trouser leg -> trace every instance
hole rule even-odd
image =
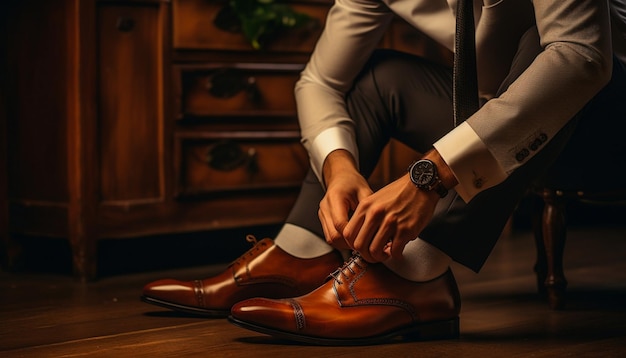
[[[521,199],[534,181],[540,178],[554,166],[562,165],[564,161],[575,165],[586,157],[595,157],[597,163],[607,163],[598,167],[611,168],[606,160],[615,162],[620,157],[611,157],[608,153],[617,151],[623,154],[626,152],[623,140],[619,138],[626,128],[626,110],[623,102],[626,89],[626,77],[623,64],[615,62],[612,79],[608,85],[602,90],[532,159],[513,173],[502,183],[481,193],[466,204],[458,196],[453,195],[440,203],[432,221],[420,235],[421,238],[440,248],[455,260],[476,271],[480,270],[500,235],[503,227]],[[500,91],[504,91],[530,64],[540,50],[536,29],[530,29],[517,55],[508,78],[503,82]],[[596,149],[591,151],[590,145]]]
[[[316,176],[310,168],[301,186],[299,194],[286,220],[286,223],[292,224],[308,230],[321,238],[324,237],[323,231],[318,215],[319,204],[324,196],[324,191]]]
[[[359,159],[360,171],[366,177],[370,175],[384,147],[393,137],[419,152],[430,150],[433,143],[453,128],[452,99],[452,81],[451,70],[418,57],[391,51],[378,51],[374,55],[348,95],[346,101],[349,113],[355,122],[356,137],[360,155]],[[433,220],[419,236],[432,244],[457,261],[476,270],[483,262],[522,193],[520,182],[510,180],[508,186],[501,186],[478,196],[467,206],[453,191],[438,203]],[[287,222],[309,229],[321,236],[322,232],[317,213],[319,203],[324,193],[314,174],[309,173]],[[519,187],[515,193],[512,187]]]
[[[380,52],[372,59],[370,69],[364,73],[348,96],[347,102],[350,115],[356,122],[361,168],[363,175],[369,175],[382,149],[390,138],[395,138],[419,152],[424,152],[432,148],[434,142],[453,129],[452,101],[451,96],[452,79],[450,70],[416,57],[390,52]],[[449,195],[438,203],[433,219],[418,237],[438,248],[456,261],[475,270],[479,269],[488,255],[514,208],[524,193],[531,174],[538,170],[535,166],[542,167],[547,165],[550,158],[549,154],[559,151],[555,144],[563,141],[556,139],[551,148],[544,148],[544,153],[501,185],[480,194],[467,204],[452,190]]]
[[[347,97],[349,113],[356,123],[357,141],[360,153],[360,169],[364,176],[369,176],[389,138],[395,138],[421,153],[430,149],[433,143],[452,129],[451,70],[416,57],[385,51],[376,53]],[[614,86],[608,86],[609,90],[603,91],[534,157],[502,183],[479,194],[467,204],[453,191],[437,205],[434,218],[420,234],[420,238],[432,244],[460,263],[476,271],[481,268],[500,235],[504,226],[531,182],[547,170],[559,155],[571,136],[579,120],[593,119],[593,103],[606,97],[606,92],[616,94]],[[310,174],[305,182],[300,196],[287,222],[305,227],[321,236],[322,232],[317,215],[318,205],[323,196],[323,191],[314,175]],[[517,55],[509,76],[503,84],[502,91],[525,70],[540,49],[537,42],[529,36]],[[623,81],[623,66],[616,66],[616,71],[621,71],[622,76],[612,81]]]
[[[450,69],[444,67],[414,56],[388,51],[378,51],[370,60],[347,97],[348,111],[357,123],[356,128],[356,137],[360,153],[359,164],[361,173],[366,177],[371,174],[386,144],[393,137],[423,151],[427,150],[434,141],[452,129],[451,85],[452,79]],[[313,172],[309,171],[302,185],[300,193],[288,217],[286,222],[302,227],[322,237],[323,233],[318,217],[319,204],[324,194],[322,187]],[[380,86],[381,89],[389,90],[389,93],[379,93],[378,81],[394,81],[395,86]],[[441,121],[433,122],[430,118],[441,118]],[[414,109],[409,107],[421,108],[418,115]],[[413,101],[413,106],[407,105],[406,100]],[[411,93],[411,98],[407,99],[406,93]],[[405,82],[403,77],[413,79]]]

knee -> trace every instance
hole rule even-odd
[[[385,79],[392,79],[402,75],[406,66],[409,66],[409,57],[413,57],[412,55],[389,49],[377,49],[372,54],[366,64],[361,74],[355,83],[357,85],[366,77],[372,78],[377,82],[383,82],[376,80]],[[388,82],[393,83],[393,80]]]
[[[354,85],[353,91],[368,94],[372,94],[381,98],[385,98],[399,94],[407,90],[424,88],[426,90],[425,86],[432,86],[441,78],[452,77],[445,69],[436,66],[429,61],[421,57],[411,54],[389,49],[378,49],[370,57],[361,73],[357,78]],[[429,80],[434,77],[436,80]]]
[[[373,72],[380,73],[380,72],[387,73],[393,73],[398,72],[397,70],[398,66],[402,67],[408,64],[411,58],[418,57],[413,55],[395,50],[389,49],[376,49],[373,53],[368,62],[368,65]]]
[[[398,83],[399,76],[403,76],[403,67],[407,65],[403,63],[402,57],[407,55],[397,51],[386,49],[377,49],[371,56],[360,73],[355,80],[352,90],[348,94],[348,98],[356,102],[363,104],[368,104],[377,103],[388,93],[393,93],[393,86]]]

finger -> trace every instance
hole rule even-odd
[[[363,224],[365,217],[362,215],[357,210],[351,217],[342,231],[342,235],[348,244],[352,247],[356,249],[355,242]]]
[[[330,214],[332,218],[332,222],[335,229],[343,236],[343,232],[349,221],[349,213],[351,208],[349,203],[341,202],[337,202],[331,206],[330,210]]]
[[[390,253],[391,257],[396,258],[401,258],[404,248],[406,245],[408,241],[404,239],[399,237],[395,237],[392,241],[390,249]]]
[[[387,248],[390,250],[395,234],[395,226],[393,221],[388,221],[383,224],[376,233],[371,243],[370,248],[370,253],[372,257],[376,262],[380,262],[386,260],[391,256],[389,251],[387,252],[384,250]]]
[[[323,210],[320,208],[318,211],[318,217],[320,221],[323,231],[325,239],[327,243],[332,244],[331,239],[330,241],[331,233],[328,227],[328,226]]]
[[[392,257],[392,248],[394,239],[390,239],[385,245],[384,250],[385,255],[389,258],[390,257]]]
[[[323,211],[320,210],[318,213],[324,234],[326,242],[330,245],[338,249],[351,249],[346,244],[341,233],[337,231],[333,225],[330,221],[326,219],[326,216]]]
[[[364,216],[353,244],[355,248],[367,262],[376,262],[376,259],[372,256],[371,251],[372,242],[377,232],[378,225],[376,220],[372,217],[366,217]]]

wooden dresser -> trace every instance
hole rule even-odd
[[[98,240],[203,231],[281,222],[287,215],[308,167],[308,158],[300,143],[292,89],[322,28],[330,0],[300,0],[287,2],[295,9],[318,19],[318,25],[283,34],[261,51],[253,49],[240,32],[235,32],[215,20],[223,15],[228,2],[220,0],[54,0],[25,0],[11,2],[5,15],[8,33],[3,63],[6,126],[0,132],[6,139],[1,165],[6,166],[2,202],[4,255],[9,266],[16,259],[13,248],[25,236],[68,238],[72,249],[74,274],[83,281],[97,276],[96,256]],[[450,55],[398,21],[381,46],[414,51],[449,62]],[[414,155],[394,142],[387,150],[371,182],[377,186],[401,174]]]

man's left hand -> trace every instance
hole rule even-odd
[[[392,257],[400,257],[407,242],[415,239],[432,218],[439,196],[434,192],[426,192],[419,189],[411,182],[407,174],[360,201],[349,222],[343,231],[343,236],[347,243],[362,255],[364,259],[370,262],[380,262]]]

